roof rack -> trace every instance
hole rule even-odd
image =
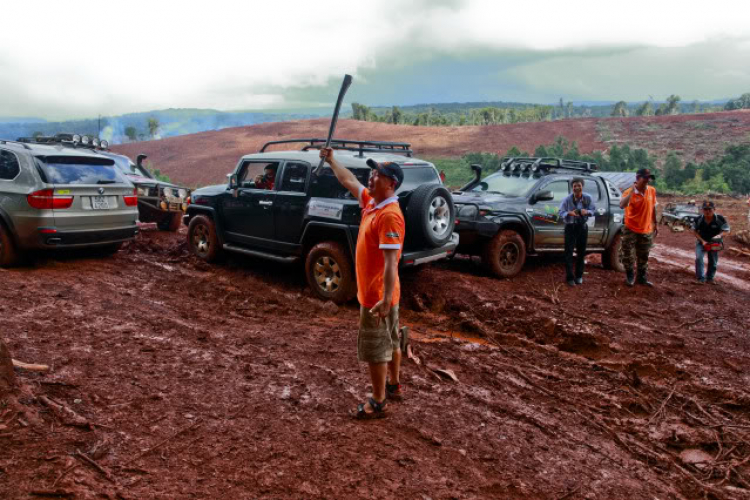
[[[109,142],[105,140],[100,140],[96,137],[84,135],[64,133],[59,133],[53,136],[19,137],[16,141],[20,143],[49,144],[57,144],[74,147],[80,147],[93,150],[100,149],[109,149]]]
[[[358,156],[363,157],[363,153],[375,153],[389,152],[406,155],[407,157],[411,157],[413,152],[409,143],[392,142],[382,141],[365,141],[342,139],[332,139],[329,146],[334,149],[360,152]],[[309,143],[302,148],[302,151],[307,151],[312,148],[319,149],[325,146],[327,139],[317,138],[300,138],[286,140],[272,141],[265,143],[259,152],[263,153],[268,146],[280,144],[297,143]]]
[[[16,144],[20,144],[26,149],[32,149],[28,146],[29,145],[24,143],[24,141],[3,140],[0,140],[0,143],[5,144],[9,143]]]
[[[571,160],[567,160],[555,157],[505,157],[502,159],[501,170],[519,170],[527,168],[535,172],[540,169],[559,168],[570,170],[577,170],[585,172],[592,172],[598,169],[596,163]]]

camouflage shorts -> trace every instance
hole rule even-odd
[[[371,314],[369,308],[361,306],[360,313],[360,323],[357,344],[358,359],[362,362],[373,363],[386,363],[392,360],[393,351],[400,348],[400,342],[398,330],[399,320],[399,307],[397,305],[392,307],[388,316],[379,320],[375,315]]]
[[[634,232],[623,226],[622,237],[622,261],[626,270],[632,270],[637,261],[637,274],[645,274],[648,270],[648,262],[650,250],[653,245],[654,233],[648,233],[644,234]]]

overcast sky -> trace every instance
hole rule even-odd
[[[547,103],[564,100],[660,100],[675,92],[687,101],[735,97],[750,90],[750,1],[679,2],[670,0],[590,1],[586,0],[509,2],[470,0],[407,0],[222,1],[193,3],[162,0],[90,1],[0,0],[3,21],[0,30],[0,116],[32,116],[58,120],[177,107],[215,108],[225,110],[331,107],[344,73],[355,76],[346,101],[377,105],[500,100]]]

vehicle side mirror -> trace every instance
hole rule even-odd
[[[142,164],[145,159],[149,157],[145,154],[140,154],[138,155],[137,156],[136,164],[138,167],[142,167]]]
[[[550,201],[554,199],[554,195],[551,191],[547,190],[543,190],[538,192],[532,196],[532,198],[531,202],[534,203],[541,201]]]
[[[229,182],[229,189],[237,189],[238,187],[238,178],[236,174],[229,174],[227,175]]]

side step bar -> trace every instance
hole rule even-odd
[[[233,252],[266,259],[278,262],[290,264],[299,260],[299,257],[295,256],[283,256],[245,248],[237,245],[229,244],[224,244],[223,249],[227,251]]]

